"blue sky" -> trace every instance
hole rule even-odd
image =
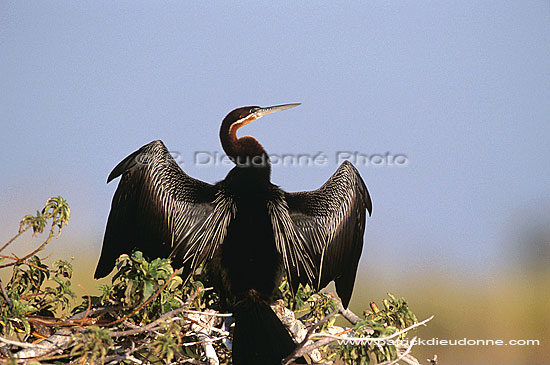
[[[229,166],[196,166],[192,162],[195,151],[221,151],[217,133],[222,118],[235,107],[301,102],[301,107],[265,117],[240,131],[255,136],[271,154],[322,152],[329,160],[325,166],[275,166],[272,181],[288,191],[311,190],[321,185],[336,169],[336,151],[355,151],[365,154],[405,154],[409,160],[406,166],[358,166],[373,196],[374,212],[369,222],[361,269],[386,274],[388,267],[404,267],[389,276],[429,269],[490,278],[501,266],[514,265],[514,247],[521,246],[522,232],[533,227],[547,227],[550,220],[550,62],[550,4],[546,1],[358,2],[353,5],[249,2],[227,9],[220,3],[202,4],[183,2],[41,2],[5,1],[0,3],[0,124],[0,154],[3,181],[0,187],[0,233],[5,241],[15,232],[20,217],[40,207],[49,196],[62,195],[71,203],[72,219],[59,243],[49,249],[58,256],[71,255],[96,260],[116,182],[105,185],[106,176],[121,159],[146,143],[159,138],[181,155],[187,174],[211,182],[223,179]]]

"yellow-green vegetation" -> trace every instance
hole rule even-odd
[[[15,363],[24,358],[35,363],[55,361],[61,363],[82,361],[82,363],[164,363],[205,360],[205,346],[212,346],[221,364],[231,363],[231,352],[222,343],[222,339],[231,338],[231,333],[223,330],[221,324],[227,315],[219,312],[219,301],[216,292],[204,286],[205,278],[200,269],[186,282],[172,267],[169,259],[157,258],[150,261],[137,251],[119,256],[110,285],[101,285],[99,295],[86,295],[77,299],[71,286],[73,267],[70,261],[58,260],[51,264],[37,255],[68,222],[70,210],[66,201],[58,197],[48,200],[45,207],[34,216],[26,216],[21,223],[19,233],[1,248],[0,252],[10,245],[26,231],[32,228],[34,234],[43,233],[50,224],[48,237],[31,254],[20,257],[1,255],[1,263],[5,270],[12,270],[11,278],[5,283],[0,282],[0,354],[3,360]],[[374,303],[348,328],[336,327],[334,314],[344,310],[334,296],[316,293],[308,286],[300,286],[296,293],[292,292],[287,281],[283,280],[280,286],[280,296],[286,307],[293,311],[299,322],[310,328],[307,338],[314,341],[330,340],[317,349],[325,361],[343,361],[347,363],[370,364],[394,360],[404,355],[404,349],[387,342],[341,343],[323,335],[330,334],[336,338],[357,338],[366,339],[383,338],[404,339],[407,334],[404,330],[416,324],[417,320],[404,299],[399,299],[390,294],[380,308]]]

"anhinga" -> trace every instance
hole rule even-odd
[[[182,171],[161,141],[154,141],[144,146],[120,162],[109,175],[107,182],[123,175],[115,193],[106,228],[101,255],[94,278],[104,277],[111,272],[119,255],[139,250],[149,257],[171,257],[174,267],[183,267],[185,276],[191,274],[199,265],[204,264],[226,310],[234,314],[233,360],[235,364],[277,364],[296,347],[287,330],[269,306],[284,269],[294,291],[301,282],[319,290],[334,280],[337,292],[346,308],[349,303],[363,244],[363,236],[367,211],[371,213],[372,205],[368,190],[358,172],[350,162],[344,162],[322,187],[314,191],[287,193],[271,183],[269,158],[261,144],[251,136],[237,138],[237,129],[267,114],[295,107],[298,103],[263,108],[255,106],[238,108],[227,115],[221,124],[220,137],[224,152],[237,164],[222,181],[212,185],[190,177]]]

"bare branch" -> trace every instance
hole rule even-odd
[[[391,335],[384,337],[375,338],[369,337],[346,337],[333,335],[325,333],[319,333],[315,335],[315,337],[322,338],[331,338],[334,340],[345,340],[349,342],[355,342],[359,343],[364,342],[381,342],[389,340],[394,338],[415,328],[423,325],[433,319],[434,315],[420,322],[414,324],[406,328],[396,332]]]
[[[326,316],[322,319],[313,325],[309,328],[303,341],[299,343],[293,352],[281,361],[283,365],[289,364],[293,361],[306,354],[310,352],[303,352],[303,350],[315,330],[324,323],[325,323],[337,314],[337,311],[335,311]]]
[[[54,353],[60,353],[71,345],[74,341],[72,336],[74,332],[70,329],[65,328],[60,330],[55,334],[40,342],[35,344],[29,344],[32,346],[19,346],[25,348],[16,353],[15,357],[19,359],[24,359],[48,356]],[[68,319],[68,322],[81,320],[86,318],[90,315],[94,315],[108,312],[122,308],[120,307],[101,307],[77,313]]]
[[[191,327],[191,331],[195,332],[198,339],[204,352],[206,358],[209,365],[219,365],[219,360],[216,352],[213,346],[213,340],[210,336],[212,331],[215,327],[216,323],[221,321],[221,317],[211,316],[207,318],[207,322],[203,325],[198,326],[194,323]],[[205,319],[203,315],[196,314],[192,314],[189,316],[196,316],[196,322],[202,322],[201,319]],[[207,312],[216,313],[211,310],[207,310]]]
[[[347,320],[352,324],[354,325],[360,322],[362,319],[354,313],[348,308],[345,308],[339,298],[338,298],[332,293],[328,293],[327,295],[331,297],[333,301],[337,304],[337,308],[340,314]]]
[[[424,325],[431,320],[434,316],[431,317],[410,326],[402,330],[396,332],[389,336],[377,338],[367,337],[355,337],[339,335],[334,335],[326,333],[317,333],[313,335],[311,328],[306,337],[297,347],[294,352],[282,361],[284,365],[288,364],[302,356],[316,349],[324,346],[332,342],[340,340],[341,341],[346,341],[360,343],[373,342],[375,343],[390,340],[417,327]],[[326,319],[330,316],[330,315],[322,319],[316,325],[312,326],[313,330],[319,326]],[[315,342],[306,346],[308,339],[319,339]],[[331,315],[335,314],[337,312],[333,312]]]
[[[16,341],[7,339],[7,338],[0,337],[0,342],[10,345],[17,346],[23,348],[33,348],[37,345],[41,345],[39,344],[34,344]],[[45,346],[41,346],[39,347],[43,347]]]
[[[409,345],[403,353],[396,359],[392,361],[388,361],[378,364],[381,365],[392,365],[396,364],[400,361],[404,359],[410,352],[415,343],[415,341],[417,337],[413,337],[410,341],[410,343]]]

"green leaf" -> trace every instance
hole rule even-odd
[[[155,288],[153,283],[150,281],[145,281],[144,284],[143,297],[143,301],[145,301],[151,297],[155,292]]]

